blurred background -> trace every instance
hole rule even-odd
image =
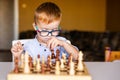
[[[34,12],[37,6],[44,2],[49,1],[56,3],[60,8],[62,12],[63,18],[62,16],[62,21],[60,25],[61,26],[63,31],[59,34],[65,37],[71,41],[73,45],[77,46],[77,47],[85,53],[84,60],[87,61],[104,61],[104,50],[106,46],[108,46],[113,50],[119,51],[120,49],[120,14],[120,0],[0,0],[0,58],[1,56],[0,61],[11,61],[11,55],[12,57],[10,50],[12,44],[12,40],[17,39],[21,39],[34,38],[35,34],[36,34],[32,26],[32,25],[34,18]]]

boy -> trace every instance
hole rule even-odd
[[[33,26],[37,33],[36,37],[35,38],[35,39],[29,41],[22,46],[23,45],[19,42],[17,42],[13,47],[12,45],[11,51],[14,57],[20,57],[21,54],[24,50],[28,52],[31,57],[35,57],[39,54],[40,56],[44,55],[46,61],[48,55],[51,55],[51,50],[54,50],[55,53],[58,48],[60,51],[60,58],[62,54],[62,53],[66,53],[67,57],[68,57],[71,52],[72,54],[74,59],[76,59],[78,55],[78,51],[74,46],[69,43],[68,42],[65,38],[57,36],[59,34],[60,28],[59,30],[59,26],[61,19],[62,15],[60,10],[58,6],[55,4],[51,2],[48,2],[44,3],[39,6],[38,7],[35,12],[34,19],[34,21]]]

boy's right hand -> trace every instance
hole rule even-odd
[[[20,41],[16,43],[12,46],[11,51],[14,57],[20,57],[20,55],[23,51],[23,47]]]

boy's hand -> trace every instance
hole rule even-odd
[[[19,57],[23,50],[23,47],[20,41],[18,42],[12,46],[11,51],[14,57]]]
[[[48,48],[53,49],[58,46],[63,46],[64,42],[65,41],[60,40],[55,37],[51,37],[49,41],[48,39],[47,46]]]

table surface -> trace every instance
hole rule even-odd
[[[92,77],[92,80],[120,80],[120,62],[83,62],[85,63],[88,70],[88,71]],[[13,67],[13,63],[11,62],[0,62],[0,80],[7,80],[7,75],[11,70],[12,72]]]

